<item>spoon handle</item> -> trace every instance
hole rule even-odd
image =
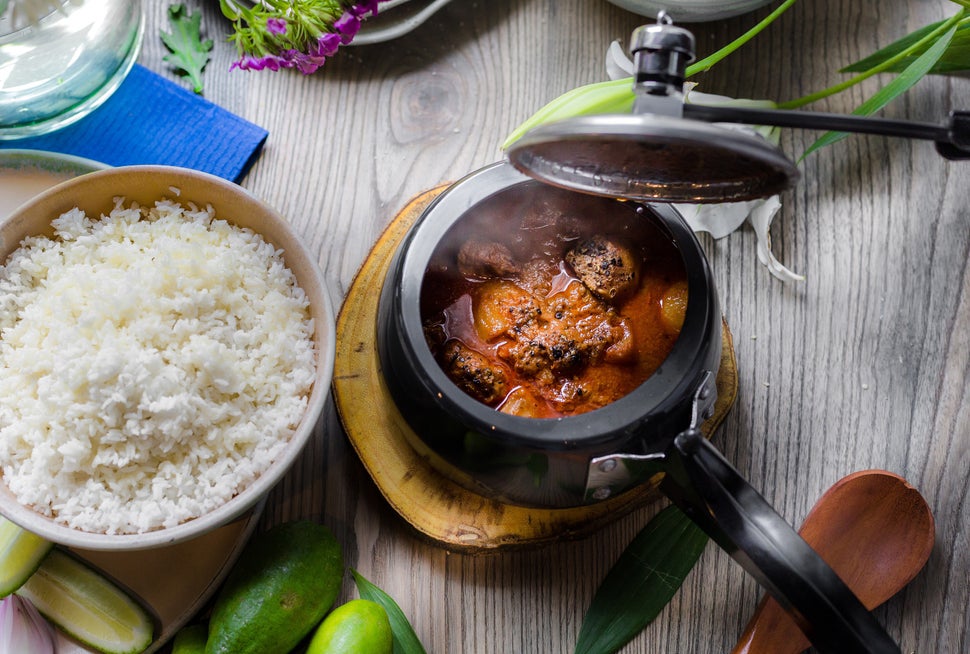
[[[731,654],[754,654],[770,652],[774,654],[799,654],[811,646],[810,642],[776,601],[766,594],[761,601],[746,628]]]

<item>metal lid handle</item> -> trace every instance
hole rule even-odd
[[[660,11],[657,24],[639,26],[632,34],[630,48],[634,64],[634,78],[633,89],[636,96],[634,103],[634,113],[647,113],[679,117],[682,113],[683,91],[687,65],[695,59],[695,38],[691,31],[673,25],[666,12]]]

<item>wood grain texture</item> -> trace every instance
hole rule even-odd
[[[714,442],[792,524],[799,524],[824,490],[851,471],[880,467],[904,476],[927,498],[937,522],[937,544],[926,568],[905,590],[875,612],[905,652],[961,654],[970,650],[970,511],[967,497],[970,450],[970,164],[945,163],[927,143],[854,136],[805,159],[800,184],[782,197],[783,208],[771,230],[775,254],[807,280],[788,286],[777,281],[756,261],[754,233],[746,228],[722,240],[701,239],[713,267],[725,316],[735,335],[740,387],[738,401]],[[416,31],[395,42],[345,49],[318,74],[228,72],[234,54],[216,2],[188,2],[204,12],[203,25],[216,44],[204,77],[206,98],[270,130],[264,153],[242,184],[286,215],[317,254],[335,303],[339,306],[373,243],[411,196],[500,159],[499,145],[513,128],[548,100],[577,85],[602,80],[606,46],[647,20],[600,0],[456,0]],[[306,516],[331,525],[344,545],[348,562],[399,600],[429,652],[490,654],[570,652],[592,593],[622,549],[661,505],[645,507],[581,540],[558,543],[537,551],[475,557],[448,553],[415,537],[374,488],[330,409],[303,456],[269,498],[264,525]],[[787,100],[843,80],[837,68],[953,11],[948,1],[882,2],[875,0],[815,0],[799,2],[767,32],[696,80],[709,93]],[[623,652],[697,654],[730,650],[760,597],[760,589],[728,556],[711,546],[666,610]],[[951,108],[970,108],[970,79],[929,77],[885,109],[884,115],[939,122]],[[726,43],[767,14],[770,8],[716,23],[692,25],[701,56]],[[164,23],[167,3],[145,3],[149,24],[140,63],[174,80],[156,32]],[[889,79],[879,75],[814,109],[848,112]],[[818,135],[785,129],[781,148],[796,158]],[[343,596],[355,596],[348,581]]]

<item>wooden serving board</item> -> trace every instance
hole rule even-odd
[[[410,428],[395,406],[383,381],[376,346],[377,302],[390,262],[402,238],[428,205],[447,186],[441,186],[414,197],[386,228],[359,270],[338,315],[336,330],[337,339],[333,389],[339,417],[354,449],[384,498],[421,536],[446,549],[468,553],[481,553],[500,549],[542,545],[561,539],[583,537],[661,496],[656,488],[658,479],[598,504],[566,509],[534,509],[506,504],[476,494],[442,475],[408,443]],[[718,398],[713,416],[702,426],[708,438],[723,419],[736,399],[738,379],[732,337],[726,322],[722,327],[723,349],[717,382]]]

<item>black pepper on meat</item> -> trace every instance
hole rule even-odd
[[[609,302],[620,300],[635,291],[639,282],[639,268],[638,261],[631,249],[616,240],[600,235],[596,235],[579,242],[566,253],[565,259],[576,275],[590,291],[599,298]]]
[[[452,339],[445,346],[441,355],[444,370],[453,381],[464,391],[473,397],[485,403],[490,404],[500,401],[507,393],[507,383],[505,371],[491,363],[488,358],[457,340]]]

